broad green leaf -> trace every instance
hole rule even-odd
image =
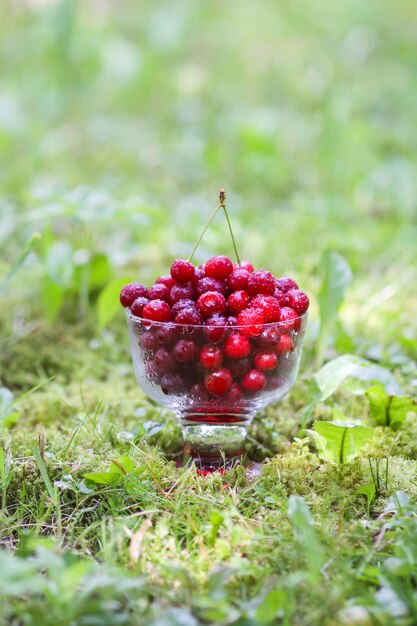
[[[129,473],[133,472],[135,468],[133,462],[129,456],[125,455],[121,456],[116,459],[117,465],[113,460],[112,464],[111,469],[110,471],[114,471],[114,466],[116,466],[116,468],[119,472],[124,473],[120,470],[119,465],[122,469],[123,467],[124,472]]]
[[[385,391],[384,387],[382,385],[378,384],[366,390],[366,395],[368,399],[369,403],[370,415],[378,425],[389,425],[389,417],[388,413],[389,397]]]
[[[411,398],[394,396],[387,393],[382,385],[376,385],[366,391],[369,403],[370,415],[378,425],[386,426],[390,426],[397,429],[406,418],[409,412],[417,412],[417,402]]]
[[[127,278],[117,279],[110,282],[101,292],[98,298],[97,304],[98,324],[101,329],[107,325],[115,315],[120,308],[119,294],[123,286],[132,280]]]
[[[98,484],[106,485],[110,485],[120,480],[121,476],[121,471],[113,471],[111,472],[105,472],[89,473],[82,475],[85,479]]]
[[[312,433],[318,448],[320,457],[326,460],[334,462],[338,464],[342,464],[350,460],[374,435],[374,430],[365,426],[339,422],[316,421]]]
[[[409,412],[417,412],[417,401],[414,399],[406,397],[402,397],[393,396],[391,399],[391,403],[389,409],[390,426],[395,427],[400,425],[406,418]]]
[[[378,381],[383,385],[392,393],[401,393],[401,389],[390,371],[367,360],[357,356],[348,354],[338,357],[327,363],[315,373],[310,383],[309,390],[310,396],[314,403],[326,400],[329,397],[338,389],[341,384],[349,378],[357,378],[366,382],[371,382]]]
[[[119,481],[122,475],[131,473],[135,470],[132,460],[126,454],[112,461],[110,468],[108,472],[101,472],[84,474],[83,477],[88,480],[98,484],[110,485]]]
[[[315,384],[318,391],[319,401],[323,401],[333,394],[342,383],[345,380],[355,371],[360,361],[359,357],[352,355],[344,355],[334,359],[326,364],[313,375],[313,382]]]
[[[336,322],[339,309],[343,300],[346,288],[352,280],[352,273],[349,266],[343,257],[336,252],[331,250],[324,251],[321,261],[321,265],[324,275],[322,284],[318,294],[318,298],[320,314],[320,331],[317,344],[316,363],[321,364],[332,331]]]

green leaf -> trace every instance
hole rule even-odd
[[[93,256],[90,262],[89,283],[89,290],[92,291],[96,289],[100,288],[108,283],[111,278],[113,273],[111,265],[109,260],[106,254],[102,253],[98,253]]]
[[[15,425],[19,419],[21,415],[21,413],[17,411],[15,411],[7,414],[7,415],[2,418],[0,418],[0,424],[5,428],[10,428],[10,427]]]
[[[132,280],[127,278],[123,278],[121,279],[115,279],[108,284],[101,292],[98,298],[97,304],[98,324],[101,329],[105,327],[112,319],[120,308],[119,294],[123,286]]]
[[[319,456],[325,460],[331,461],[338,464],[342,464],[350,460],[374,435],[374,429],[360,425],[338,422],[316,421],[312,433],[319,450]]]
[[[331,250],[324,251],[321,261],[321,265],[324,275],[322,284],[318,294],[318,299],[320,315],[320,331],[317,344],[316,361],[319,365],[322,362],[324,354],[337,318],[338,312],[343,300],[346,288],[352,280],[352,273],[350,267],[342,256]]]
[[[357,378],[366,382],[373,382],[378,381],[392,393],[401,393],[401,389],[390,371],[367,360],[357,356],[348,354],[336,358],[326,364],[316,372],[311,380],[309,387],[309,396],[314,404],[325,400],[333,394],[338,389],[341,384],[349,378]]]
[[[119,481],[123,475],[128,474],[133,472],[135,468],[131,459],[126,454],[112,461],[109,472],[101,472],[84,474],[83,477],[88,480],[98,484],[109,485],[113,484]]]
[[[120,480],[121,476],[121,471],[113,471],[111,472],[101,472],[84,474],[83,476],[85,479],[98,484],[106,485],[110,485]]]
[[[116,461],[116,465],[114,461],[113,460],[110,472],[114,471],[114,467],[116,467],[119,472],[122,473],[131,473],[133,472],[135,468],[133,462],[129,456],[125,455],[122,456],[117,458]],[[120,467],[123,468],[124,471],[121,470]]]
[[[394,428],[398,428],[406,418],[409,412],[417,412],[417,402],[411,398],[394,396],[387,393],[383,386],[379,384],[369,388],[366,393],[369,403],[370,415],[378,425],[387,426]]]
[[[318,401],[323,401],[325,400],[336,391],[343,381],[353,374],[360,362],[360,358],[353,355],[344,355],[334,359],[326,364],[313,375],[313,382],[316,387],[316,395],[318,395]]]
[[[374,500],[375,500],[376,492],[376,487],[374,482],[370,483],[365,484],[358,488],[356,492],[361,495],[365,495],[367,499],[367,514],[369,518],[370,512],[370,507]]]

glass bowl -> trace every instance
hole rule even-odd
[[[249,327],[228,326],[223,323],[199,326],[182,325],[171,322],[155,322],[136,317],[126,310],[133,366],[138,383],[148,396],[175,413],[182,427],[185,452],[194,459],[199,469],[210,471],[229,464],[244,454],[247,429],[256,413],[268,405],[276,402],[288,393],[294,384],[299,368],[302,341],[306,327],[307,313],[295,319]],[[249,350],[248,355],[231,359],[231,354],[244,354]],[[234,342],[238,342],[238,349],[233,349]]]

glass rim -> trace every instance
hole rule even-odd
[[[128,307],[125,310],[126,317],[133,322],[149,327],[154,326],[162,328],[168,327],[204,329],[231,329],[240,330],[249,326],[262,326],[262,328],[271,328],[280,327],[280,325],[285,325],[298,322],[299,321],[306,320],[308,316],[308,310],[303,314],[296,317],[291,320],[258,323],[246,325],[230,325],[226,324],[222,325],[212,324],[201,324],[197,325],[188,323],[177,323],[174,321],[168,321],[164,322],[151,320],[133,315]]]

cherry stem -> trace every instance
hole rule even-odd
[[[219,204],[218,205],[213,212],[210,217],[201,234],[192,251],[192,252],[188,258],[188,261],[191,261],[200,243],[203,238],[208,227],[216,215],[218,211],[221,207],[223,205]]]
[[[201,234],[192,251],[187,261],[191,261],[208,228],[211,223],[221,207],[224,211],[228,226],[231,237],[237,261],[240,265],[240,258],[238,253],[236,244],[233,233],[231,224],[226,207],[225,201],[226,197],[225,192],[222,188],[219,193],[219,203],[211,215]]]
[[[222,205],[228,225],[235,253],[238,264],[240,264],[240,258],[238,253],[237,248],[232,229],[231,224],[225,204],[222,204]]]

